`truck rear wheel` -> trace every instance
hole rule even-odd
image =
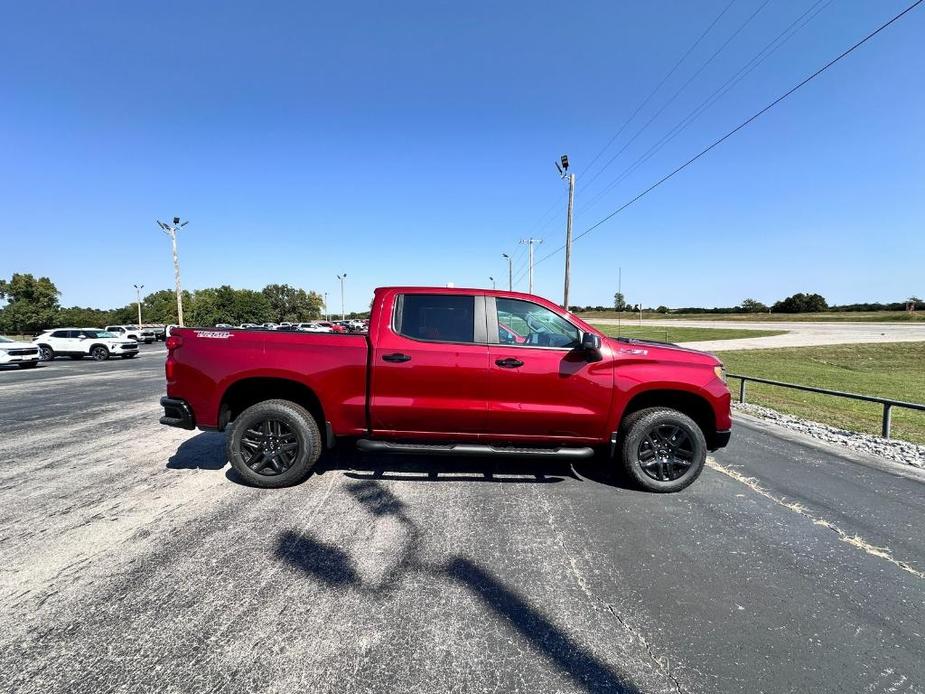
[[[259,487],[276,488],[294,485],[306,479],[322,452],[321,436],[318,425],[314,418],[304,407],[287,400],[268,400],[256,404],[246,409],[234,420],[226,439],[226,454],[235,470],[249,483]]]
[[[668,408],[648,408],[632,414],[627,418],[620,451],[624,468],[629,476],[644,490],[654,492],[675,492],[685,488],[699,477],[706,459],[707,444],[703,433],[695,421],[681,412]]]

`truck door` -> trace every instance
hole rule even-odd
[[[408,293],[396,294],[382,304],[383,318],[373,339],[370,392],[370,414],[374,433],[381,435],[399,434],[427,439],[474,439],[485,430],[488,407],[489,347],[487,343],[484,297],[458,293]]]
[[[490,381],[488,432],[499,439],[559,438],[563,439],[608,440],[607,424],[613,396],[613,361],[606,356],[594,355],[580,349],[581,330],[550,309],[528,300],[486,297],[490,350]]]

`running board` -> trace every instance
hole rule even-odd
[[[482,444],[456,443],[442,444],[408,443],[380,440],[360,439],[357,443],[357,448],[363,452],[443,455],[532,458],[571,460],[591,458],[595,453],[591,447],[566,447],[550,448],[501,446]]]

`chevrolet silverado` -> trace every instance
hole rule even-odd
[[[257,486],[282,487],[303,481],[324,450],[339,440],[353,440],[361,451],[521,457],[573,460],[595,457],[620,465],[642,489],[663,493],[681,490],[699,477],[708,451],[725,446],[731,431],[730,396],[721,362],[711,355],[667,344],[608,337],[557,305],[533,295],[497,290],[412,287],[389,287],[376,290],[367,334],[350,334],[174,328],[167,341],[165,413],[160,423],[181,428],[227,431],[226,454],[242,478]]]

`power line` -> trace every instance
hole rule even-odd
[[[610,146],[623,132],[629,124],[649,102],[652,98],[696,48],[737,0],[731,0],[687,50],[656,86],[637,107],[614,135],[608,141],[605,145],[593,158],[586,168],[590,170],[591,168]]]
[[[765,0],[762,4],[753,12],[746,19],[733,33],[688,79],[648,120],[601,168],[588,182],[582,185],[589,186],[656,120],[676,99],[712,62],[751,22],[772,0]]]
[[[925,0],[917,0],[895,16],[867,35],[786,92],[701,151],[628,201],[589,227],[575,238],[575,242],[585,236],[654,190],[712,150],[736,133],[746,127],[758,118],[833,66],[917,7]],[[564,245],[534,263],[539,264],[562,250]]]
[[[582,207],[588,209],[653,156],[685,129],[705,111],[718,101],[749,74],[827,8],[835,0],[815,0],[817,1],[792,22],[731,77],[665,134],[660,140],[653,145]],[[813,14],[795,29],[793,28],[811,13]]]

